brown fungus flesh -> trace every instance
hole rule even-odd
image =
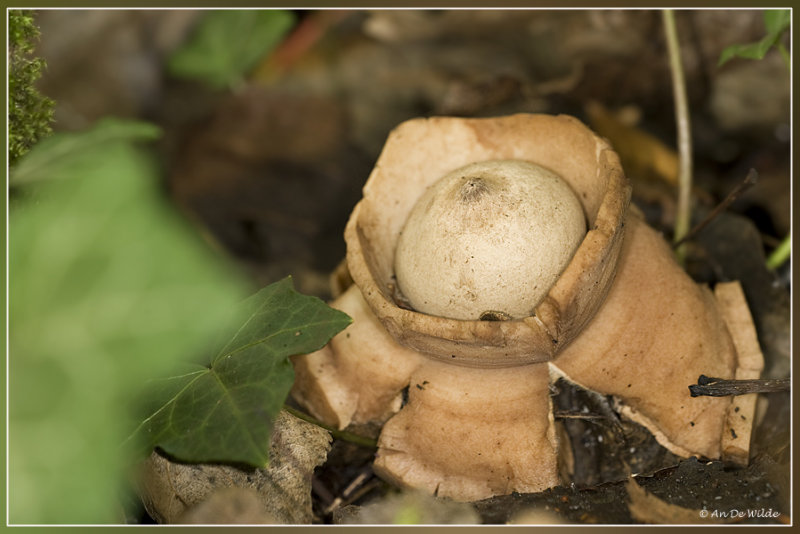
[[[356,205],[345,230],[348,269],[373,312],[398,342],[421,352],[449,361],[454,352],[462,365],[503,366],[548,361],[576,336],[597,310],[610,286],[624,233],[623,220],[630,198],[630,189],[616,154],[609,145],[574,118],[566,116],[520,114],[507,117],[483,119],[463,119],[440,117],[407,121],[393,131],[364,189],[363,199]],[[588,231],[566,268],[531,315],[516,321],[504,321],[493,324],[478,320],[457,320],[429,315],[400,307],[393,299],[395,251],[400,232],[417,200],[430,185],[449,172],[474,162],[511,159],[532,162],[550,170],[566,181],[581,202],[587,222]]]
[[[615,399],[621,414],[646,426],[664,446],[677,455],[717,458],[732,450],[725,423],[733,404],[730,398],[690,397],[688,386],[701,374],[725,378],[759,373],[764,362],[751,336],[730,336],[730,328],[752,323],[742,297],[718,299],[706,288],[695,284],[676,263],[668,246],[629,203],[630,190],[617,156],[610,146],[573,117],[519,114],[506,117],[475,119],[439,117],[407,121],[392,131],[346,227],[347,266],[354,283],[331,304],[352,315],[355,322],[320,351],[293,359],[297,375],[293,396],[316,416],[339,427],[371,421],[384,423],[375,464],[376,473],[398,485],[423,488],[440,496],[469,501],[514,492],[537,492],[561,483],[555,466],[559,447],[547,387],[552,376],[560,376]],[[567,182],[580,201],[588,230],[568,264],[530,316],[502,321],[461,320],[430,315],[397,304],[394,257],[400,232],[418,198],[439,178],[470,163],[495,160],[529,161],[551,170]],[[737,458],[746,457],[749,443],[736,443]],[[409,398],[405,406],[399,401],[406,386]],[[735,314],[729,313],[730,301],[737,301]]]

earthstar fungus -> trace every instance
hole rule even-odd
[[[614,398],[621,414],[647,427],[664,447],[679,455],[718,458],[730,450],[746,462],[753,403],[744,403],[749,421],[736,427],[741,441],[731,445],[729,414],[735,404],[727,397],[690,397],[688,387],[702,374],[723,378],[758,375],[763,363],[744,298],[737,284],[718,284],[719,300],[708,288],[695,284],[674,261],[669,246],[629,203],[630,190],[617,155],[608,144],[573,117],[525,114],[496,118],[474,119],[439,117],[407,121],[392,131],[346,227],[347,266],[354,283],[330,304],[352,316],[355,322],[317,353],[292,358],[297,375],[293,396],[315,416],[342,429],[353,423],[383,422],[375,464],[376,472],[388,480],[457,500],[472,501],[513,492],[537,492],[561,483],[557,470],[558,447],[548,388],[553,377],[563,377],[583,387]],[[569,186],[579,202],[586,225],[577,246],[543,296],[533,298],[533,310],[526,315],[501,309],[490,320],[445,317],[416,311],[406,299],[396,277],[396,254],[401,234],[415,205],[441,178],[476,162],[510,162],[514,165],[535,165],[555,174]],[[737,335],[731,335],[731,316],[736,320]],[[740,362],[742,352],[747,352],[747,364]]]

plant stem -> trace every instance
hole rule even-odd
[[[790,258],[791,250],[791,233],[789,233],[779,245],[768,257],[766,261],[766,266],[770,269],[777,269]],[[787,69],[791,72],[791,61],[790,54],[782,43],[777,43],[776,46],[780,53],[783,59]]]
[[[769,269],[776,269],[789,259],[791,252],[791,234],[788,234],[775,250],[769,255],[766,261],[766,264]]]
[[[690,120],[684,74],[680,53],[680,49],[673,10],[662,11],[672,77],[679,151],[678,204],[673,238],[676,242],[681,240],[689,230],[691,217],[692,156]],[[685,260],[685,249],[682,245],[676,248],[676,254],[681,265]]]
[[[303,412],[284,404],[283,409],[292,415],[298,418],[327,430],[336,438],[344,440],[355,444],[361,446],[374,449],[378,447],[376,440],[349,432],[340,430],[324,423]]]
[[[791,61],[789,53],[785,47],[782,43],[777,43],[776,46],[780,53],[788,70],[791,68]]]

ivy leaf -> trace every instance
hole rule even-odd
[[[146,380],[174,373],[176,362],[202,354],[214,339],[212,333],[226,325],[233,307],[247,292],[244,282],[199,237],[162,195],[158,170],[150,155],[124,135],[114,136],[111,132],[138,131],[143,124],[113,121],[86,132],[57,134],[33,148],[19,163],[20,169],[29,168],[28,156],[42,162],[32,170],[11,201],[9,223],[8,485],[10,523],[112,523],[120,520],[117,514],[130,462],[120,446],[131,429],[132,408]]]
[[[352,321],[349,316],[328,306],[319,299],[299,294],[293,288],[290,277],[264,288],[245,302],[241,309],[242,325],[229,341],[220,349],[209,366],[190,369],[186,373],[158,384],[160,404],[137,430],[137,440],[159,447],[168,454],[181,461],[243,463],[256,467],[265,467],[269,459],[270,438],[274,422],[293,384],[294,372],[288,356],[309,353],[319,349]]]
[[[171,56],[168,63],[168,72],[177,77],[199,80],[215,88],[224,88],[240,80],[267,54],[279,43],[294,24],[295,18],[291,12],[283,10],[221,10],[205,13],[188,42]]]
[[[721,66],[734,57],[759,60],[763,58],[769,50],[776,44],[783,33],[789,28],[791,15],[790,10],[766,10],[763,16],[767,34],[758,42],[746,44],[735,44],[727,47],[722,51],[717,66]]]

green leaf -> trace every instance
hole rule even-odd
[[[291,12],[283,10],[221,10],[206,13],[200,21],[189,41],[171,56],[168,63],[168,70],[174,76],[202,81],[215,88],[224,88],[240,80],[267,54],[280,42],[294,24],[294,16]]]
[[[717,66],[721,66],[734,57],[761,60],[771,48],[776,45],[783,32],[789,28],[791,13],[789,10],[766,10],[763,16],[767,34],[758,42],[746,44],[735,44],[727,47],[722,51]]]
[[[240,311],[241,327],[219,351],[209,366],[189,369],[183,374],[157,384],[159,404],[137,430],[136,440],[156,446],[181,461],[243,463],[256,467],[266,467],[269,457],[270,438],[274,422],[293,384],[294,372],[288,356],[309,353],[319,349],[352,321],[347,315],[329,307],[318,298],[301,295],[293,290],[291,279],[287,278],[263,289],[245,302]]]
[[[736,44],[725,48],[721,54],[718,65],[721,66],[731,59],[737,57],[748,59],[754,59],[758,60],[763,58],[775,42],[776,38],[768,36],[758,42],[749,44]]]
[[[119,502],[130,463],[121,446],[133,425],[133,408],[146,380],[175,373],[176,363],[205,354],[216,333],[228,325],[233,307],[248,292],[243,281],[204,244],[163,196],[153,159],[123,136],[105,140],[96,135],[101,125],[89,132],[61,134],[50,143],[27,155],[45,162],[29,175],[36,183],[19,187],[21,194],[13,198],[9,219],[9,521],[13,523],[110,523],[118,521]],[[105,132],[127,130],[126,124],[118,123]],[[66,164],[76,158],[82,165]],[[87,135],[99,143],[86,143]]]
[[[54,134],[35,145],[26,156],[12,170],[9,178],[12,185],[17,185],[45,180],[79,177],[86,173],[100,173],[99,164],[108,164],[116,168],[116,162],[106,157],[97,157],[107,147],[118,146],[120,142],[152,141],[160,138],[161,132],[157,126],[150,123],[112,118],[106,118],[95,123],[91,129],[79,132],[67,132]]]
[[[791,10],[766,10],[763,16],[768,35],[773,35],[778,36],[789,28],[791,20]]]

